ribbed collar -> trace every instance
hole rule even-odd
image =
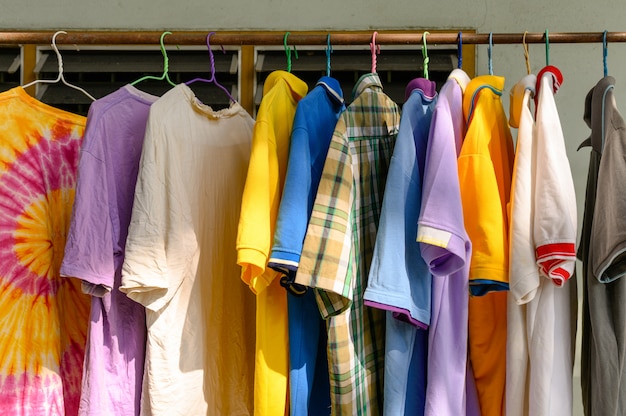
[[[511,127],[518,128],[523,108],[525,92],[530,90],[530,98],[532,99],[535,93],[536,77],[534,74],[530,74],[523,77],[519,82],[515,84],[510,93],[510,98],[509,102],[510,106],[510,111],[509,124]]]
[[[338,81],[332,77],[326,76],[322,76],[318,81],[315,86],[320,86],[324,88],[329,96],[336,104],[340,105],[344,105],[343,92]]]
[[[473,78],[467,86],[463,96],[463,110],[466,120],[468,123],[471,118],[475,104],[480,92],[485,89],[491,90],[496,95],[501,96],[505,81],[504,77],[489,75],[484,75]]]

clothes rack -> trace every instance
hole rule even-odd
[[[139,45],[158,44],[162,32],[150,31],[69,31],[67,35],[58,38],[57,44],[102,45],[106,44],[125,45]],[[267,33],[243,32],[217,32],[212,38],[213,44],[228,45],[283,45],[284,32]],[[54,31],[6,31],[0,33],[0,45],[35,44],[46,44],[51,42]],[[603,43],[604,32],[550,32],[547,39],[552,43]],[[376,44],[422,44],[422,31],[416,29],[415,33],[377,33]],[[206,32],[175,31],[164,40],[166,44],[187,45],[204,45],[206,41]],[[371,41],[372,33],[363,32],[355,33],[333,33],[329,31],[331,37],[330,42],[334,45],[368,45]],[[314,34],[303,32],[290,32],[288,43],[292,45],[327,45],[328,33]],[[427,44],[457,44],[459,31],[453,32],[432,32],[428,34]],[[522,44],[525,33],[492,33],[492,44]],[[474,33],[470,31],[461,35],[464,44],[488,44],[490,33]],[[525,43],[545,43],[547,34],[541,32],[529,33],[525,37]],[[626,42],[626,32],[607,32],[606,41],[610,43],[617,42]]]

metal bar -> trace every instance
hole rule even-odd
[[[127,32],[105,31],[86,31],[78,32],[68,31],[68,33],[57,37],[57,44],[100,45],[157,45],[162,32],[150,31],[131,31]],[[283,45],[284,32],[266,33],[249,33],[245,32],[217,32],[211,39],[212,44],[231,45]],[[32,44],[39,45],[50,44],[54,31],[11,31],[9,32],[0,32],[0,45],[11,45]],[[547,35],[551,43],[601,43],[603,39],[603,32],[552,32]],[[377,34],[376,42],[381,45],[422,44],[422,32],[408,33],[382,33]],[[174,32],[163,39],[165,43],[171,45],[205,45],[207,32],[182,32]],[[368,45],[371,41],[372,33],[330,33],[332,45]],[[288,45],[326,45],[326,34],[314,34],[293,32],[288,37]],[[456,44],[458,40],[458,32],[436,32],[428,34],[427,43],[434,44]],[[492,44],[522,44],[524,33],[492,33]],[[489,33],[467,33],[462,35],[463,44],[489,44]],[[626,32],[607,32],[606,42],[626,42]],[[545,43],[545,33],[526,33],[526,43]]]

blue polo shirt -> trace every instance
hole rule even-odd
[[[326,76],[321,78],[313,89],[299,102],[296,110],[291,138],[287,171],[277,219],[272,250],[268,266],[285,274],[280,283],[289,290],[288,301],[290,364],[290,393],[291,415],[319,415],[330,414],[330,391],[326,347],[327,341],[325,324],[321,317],[313,293],[294,283],[306,231],[331,139],[339,116],[345,108],[342,91],[337,80]]]

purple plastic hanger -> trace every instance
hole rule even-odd
[[[237,102],[231,95],[227,88],[223,86],[216,80],[215,73],[215,64],[214,57],[213,53],[211,49],[210,40],[211,35],[215,34],[215,32],[210,32],[206,38],[206,42],[209,54],[211,67],[211,77],[208,79],[200,78],[196,78],[186,82],[185,85],[189,86],[191,84],[197,81],[201,82],[210,83],[214,84],[225,92],[229,98],[231,102]],[[223,47],[222,45],[222,52],[226,53]]]

